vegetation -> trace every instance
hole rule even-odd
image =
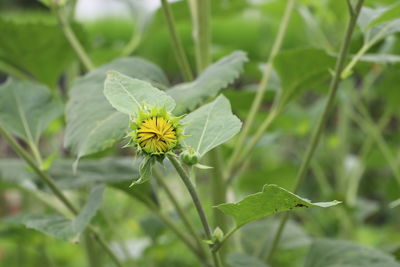
[[[0,261],[2,266],[88,266],[92,267],[119,266],[298,267],[400,267],[400,234],[398,230],[400,198],[399,101],[400,63],[400,4],[392,0],[274,0],[270,1],[216,0],[160,1],[160,7],[154,12],[148,12],[143,1],[119,1],[131,13],[129,17],[118,16],[86,21],[74,19],[77,0],[41,0],[24,7],[12,2],[0,3],[0,166]]]

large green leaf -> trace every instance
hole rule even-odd
[[[72,220],[59,215],[31,214],[27,214],[8,219],[11,222],[24,224],[28,228],[34,229],[56,238],[68,241],[75,241],[83,231],[97,212],[102,202],[102,198],[104,189],[104,185],[98,185],[91,190],[89,197],[87,201],[78,216]]]
[[[151,107],[153,106],[164,107],[170,112],[175,108],[175,102],[172,98],[162,91],[154,87],[149,83],[144,81],[132,78],[115,71],[108,71],[105,83],[104,94],[113,107],[124,114],[135,116],[140,108],[144,105]]]
[[[226,203],[215,206],[226,214],[233,217],[238,227],[255,220],[280,212],[314,207],[324,207],[324,208],[336,205],[341,202],[336,201],[315,203],[312,203],[308,200],[300,197],[276,185],[265,185],[262,192],[247,196],[242,200],[236,203]]]
[[[103,93],[103,84],[106,77],[106,72],[110,70],[116,70],[132,77],[151,82],[156,85],[167,85],[168,81],[161,69],[155,65],[143,59],[131,57],[118,59],[99,68],[93,71],[81,78],[77,79],[70,93],[70,99],[67,105],[66,118],[67,116],[67,126],[65,136],[65,146],[71,148],[78,158],[87,155],[101,151],[109,147],[122,138],[126,133],[128,129],[129,120],[128,116],[117,111],[108,102]]]
[[[280,52],[274,59],[274,67],[278,74],[281,80],[281,84],[283,92],[283,98],[287,101],[292,97],[298,94],[305,89],[310,88],[320,82],[327,80],[329,77],[329,69],[333,68],[335,61],[334,57],[329,56],[322,50],[311,48],[302,48],[300,49],[296,49]]]
[[[227,141],[239,132],[242,124],[240,120],[236,116],[232,114],[230,103],[222,94],[210,103],[203,106],[191,113],[182,120],[182,122],[185,126],[185,134],[189,136],[184,139],[185,144],[193,148],[202,156],[215,147]]]
[[[18,81],[10,78],[4,85],[0,86],[0,124],[12,133],[28,142],[35,143],[37,142],[40,136],[49,123],[62,114],[63,110],[63,106],[60,101],[53,100],[48,89],[44,86],[33,82],[23,81]]]
[[[33,16],[29,14],[15,15],[12,18],[0,17],[0,60],[8,64],[33,77],[51,87],[54,87],[65,69],[75,59],[75,55],[68,42],[59,27],[57,21],[44,14]]]
[[[176,114],[181,114],[187,111],[191,111],[209,98],[215,97],[221,89],[225,88],[237,78],[243,70],[243,65],[248,60],[245,52],[237,51],[221,59],[207,68],[204,72],[202,72],[196,80],[192,82],[176,85],[166,92],[173,97],[177,103],[177,107],[175,111]]]
[[[310,248],[304,267],[368,267],[400,267],[400,263],[396,262],[393,257],[378,250],[353,243],[345,241],[323,239],[315,241]]]

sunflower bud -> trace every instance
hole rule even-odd
[[[183,162],[188,165],[194,165],[198,163],[200,157],[199,153],[192,148],[190,147],[189,146],[186,150],[181,153],[180,157],[182,161]]]
[[[160,108],[154,107],[151,109],[144,108],[139,111],[137,118],[131,121],[130,125],[132,130],[129,134],[132,137],[131,142],[135,145],[139,152],[148,155],[163,155],[175,149],[179,148],[180,144],[180,140],[182,137],[182,128],[180,122],[179,124],[180,117],[175,117],[168,113],[165,108]]]

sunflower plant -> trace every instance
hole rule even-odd
[[[172,266],[298,266],[297,258],[307,258],[304,267],[340,266],[344,261],[359,266],[400,266],[394,259],[383,252],[336,240],[312,240],[305,232],[297,233],[299,222],[318,229],[311,234],[323,235],[326,230],[317,221],[327,220],[329,226],[339,222],[341,234],[350,238],[361,235],[353,225],[361,224],[374,207],[359,195],[361,177],[367,166],[368,156],[375,142],[396,180],[400,185],[400,170],[391,149],[382,136],[385,124],[396,124],[397,90],[383,102],[371,88],[380,83],[379,91],[398,81],[398,69],[381,63],[395,63],[400,61],[395,55],[397,40],[393,34],[399,32],[398,5],[383,1],[365,1],[361,0],[333,1],[216,1],[202,0],[178,1],[161,0],[160,12],[166,23],[156,18],[153,34],[165,37],[159,30],[167,30],[170,44],[154,45],[162,39],[142,38],[148,21],[137,21],[132,39],[122,50],[103,54],[103,50],[86,52],[88,45],[80,43],[80,28],[70,21],[76,1],[42,1],[57,19],[42,24],[16,22],[0,19],[2,36],[0,69],[14,75],[0,86],[0,134],[24,162],[0,160],[0,179],[16,184],[57,214],[27,214],[9,219],[8,223],[21,224],[62,240],[75,243],[83,241],[90,266],[102,266],[100,248],[115,266],[168,266],[169,248],[184,258]],[[136,230],[138,224],[152,238],[139,260],[130,260],[130,253],[119,253],[119,244],[105,240],[124,227]],[[346,200],[346,207],[339,206],[326,216],[316,212],[304,215],[301,211],[313,208],[321,210],[338,205],[341,201],[313,202],[297,194],[305,184],[310,194],[320,193],[325,200],[339,197]],[[48,135],[64,136],[64,146],[59,153],[65,159],[43,158],[40,145]],[[93,219],[100,208],[106,186],[126,193],[126,210],[120,210],[113,197],[99,220]],[[294,265],[280,259],[277,252],[287,245],[288,239],[295,239],[311,252],[297,257]],[[181,27],[177,27],[171,6],[181,13],[186,10],[192,24],[193,46],[185,47],[179,36],[188,29],[185,15],[177,17]],[[157,64],[168,66],[173,55],[180,73],[168,72],[146,59],[134,55],[160,56]],[[388,100],[390,106],[377,124],[365,103],[379,106]],[[259,27],[270,20],[277,26],[275,39],[258,37]],[[311,87],[326,87],[328,92],[314,92],[304,101],[293,102],[300,93]],[[225,55],[236,44],[221,45],[220,40],[235,40],[252,55],[250,63],[246,52],[238,50]],[[242,31],[211,30],[211,25],[227,21]],[[46,58],[34,58],[37,51],[52,50],[49,43],[65,54],[56,57],[50,52]],[[38,264],[53,265],[42,248],[47,243],[40,239]],[[308,112],[308,105],[319,97],[324,98],[314,104],[318,119],[311,125]],[[99,67],[91,57],[97,55],[103,59],[113,55],[116,59]],[[358,125],[369,135],[365,142],[351,131]],[[176,237],[158,239],[159,228],[168,228]],[[48,77],[37,65],[45,59],[54,61],[54,69],[45,63],[42,67],[53,74]],[[150,216],[126,220],[125,211],[130,209],[134,200],[135,216]],[[305,47],[302,24],[306,25],[312,40]],[[275,135],[286,134],[286,127],[293,128],[289,137],[275,143]],[[210,7],[224,15],[211,23]],[[81,208],[75,205],[83,200],[81,194],[87,187],[90,192]],[[265,56],[264,48],[270,50],[265,65],[253,58]],[[329,120],[336,99],[341,102],[333,120]],[[355,147],[363,142],[360,157],[354,160]],[[319,161],[315,160],[318,145],[324,145]],[[318,178],[315,184],[306,180],[311,172]],[[113,212],[124,214],[123,220],[114,220]],[[279,214],[279,220],[256,221]],[[335,18],[342,28],[335,37]],[[293,211],[299,211],[296,220],[288,220]],[[400,200],[394,200],[388,207],[399,207]],[[352,45],[355,33],[364,36]],[[261,19],[264,12],[274,16],[267,20]],[[22,237],[16,246],[23,247],[27,243]],[[237,80],[244,70],[247,65],[246,78]],[[309,143],[292,142],[299,136]],[[319,28],[319,20],[327,22],[327,27]],[[83,75],[75,78],[77,65]],[[389,67],[393,68],[387,76],[381,74]],[[232,237],[240,230],[241,235],[233,242]],[[46,34],[40,35],[38,29],[43,26]],[[362,68],[356,69],[358,61],[363,61]],[[335,161],[323,162],[331,155]],[[338,90],[346,97],[337,98]],[[325,125],[331,122],[329,129],[324,132]],[[369,65],[371,72],[363,77]],[[327,28],[332,36],[324,36]],[[365,54],[373,47],[374,54]],[[321,142],[324,133],[328,142]],[[362,38],[363,44],[355,51]],[[32,33],[41,37],[32,39]],[[81,64],[72,64],[78,58]],[[265,133],[272,130],[274,136]]]

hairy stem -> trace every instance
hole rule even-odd
[[[336,63],[334,75],[331,81],[327,101],[315,127],[298,173],[295,179],[294,192],[298,190],[300,185],[306,174],[322,133],[322,130],[328,117],[331,108],[334,102],[338,87],[341,80],[341,76],[350,45],[352,35],[364,0],[358,0],[354,10],[354,14],[350,16],[350,19],[348,23],[344,40],[341,46],[338,59]],[[277,231],[274,236],[271,247],[266,256],[266,261],[270,262],[274,253],[277,248],[280,238],[286,224],[289,214],[290,213],[285,213],[281,220]]]
[[[203,226],[206,237],[208,240],[212,240],[212,236],[211,229],[208,222],[207,218],[200,200],[196,190],[190,179],[190,178],[185,171],[179,161],[176,160],[174,156],[170,155],[168,155],[168,159],[169,159],[181,178],[187,189],[192,199],[199,216],[201,222]],[[220,264],[217,255],[214,253],[212,253],[214,263],[216,267],[220,266]]]

